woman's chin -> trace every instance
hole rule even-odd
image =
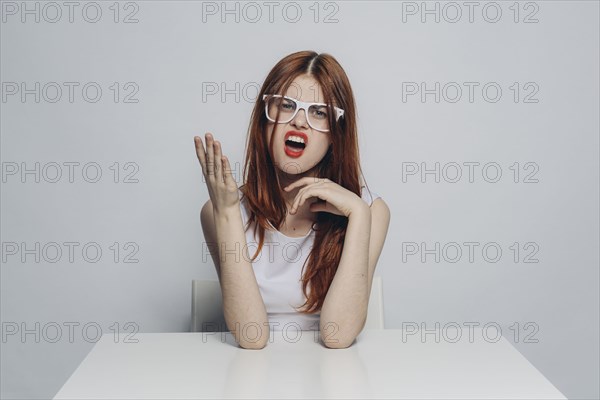
[[[296,175],[301,174],[307,170],[305,163],[303,161],[291,159],[284,155],[276,164],[277,169],[285,173],[292,175]]]

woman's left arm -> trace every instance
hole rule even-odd
[[[327,293],[320,315],[320,331],[324,344],[331,348],[345,348],[351,345],[362,330],[366,322],[369,300],[375,268],[383,247],[390,221],[390,210],[382,198],[378,198],[369,206],[361,200],[365,207],[356,207],[350,214],[341,257],[336,274]]]
[[[349,219],[346,231],[342,253],[336,273],[325,298],[320,314],[320,332],[324,344],[331,348],[344,348],[350,346],[365,326],[374,271],[385,241],[390,220],[390,211],[386,203],[380,198],[375,199],[370,207],[360,196],[325,178],[303,177],[283,189],[289,191],[296,188],[300,188],[289,212],[294,213],[311,197],[318,197],[326,203],[311,203],[310,211],[322,211],[345,216]]]

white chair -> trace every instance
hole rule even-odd
[[[222,294],[219,281],[215,280],[192,280],[192,307],[191,332],[226,332],[228,329],[223,315]],[[385,329],[384,319],[383,298],[382,280],[380,276],[374,276],[373,279],[368,308],[368,314],[364,329]]]
[[[228,330],[223,314],[222,295],[220,284],[218,280],[192,280],[192,307],[191,332],[227,332]]]
[[[369,301],[367,318],[364,329],[385,329],[384,316],[384,310],[383,293],[382,280],[381,276],[373,276],[372,285]]]

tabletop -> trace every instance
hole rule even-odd
[[[459,339],[454,338],[413,335],[399,329],[364,330],[349,348],[333,349],[324,346],[317,331],[272,331],[270,341],[265,348],[259,350],[245,349],[238,346],[230,332],[212,333],[141,333],[135,336],[136,344],[123,335],[104,334],[56,395],[54,399],[167,399],[222,398],[439,398],[566,399],[563,395],[523,356],[503,336],[496,341],[485,337],[479,328],[471,332],[463,332]]]

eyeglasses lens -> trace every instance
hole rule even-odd
[[[280,97],[270,97],[267,101],[267,107],[268,117],[273,120],[277,119],[277,114],[279,111],[279,123],[286,123],[290,121],[296,112],[297,103],[292,100]],[[315,129],[325,131],[327,131],[329,127],[328,113],[329,109],[325,106],[310,105],[307,115],[309,125]]]

